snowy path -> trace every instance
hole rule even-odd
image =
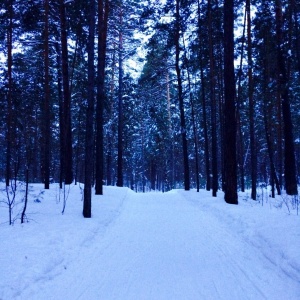
[[[119,215],[108,227],[104,234],[96,235],[83,246],[77,261],[71,261],[64,271],[49,280],[45,280],[37,286],[30,288],[20,295],[20,299],[42,300],[46,294],[48,300],[67,300],[84,299],[94,300],[129,299],[133,300],[149,299],[153,300],[164,299],[168,300],[183,299],[211,300],[224,299],[237,300],[252,299],[258,300],[263,299],[282,300],[283,290],[290,291],[285,299],[296,300],[298,295],[300,300],[300,289],[299,278],[292,278],[262,254],[260,250],[245,240],[213,215],[197,206],[184,197],[184,192],[155,193],[137,194],[129,192]]]

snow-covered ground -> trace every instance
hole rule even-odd
[[[264,203],[262,207],[262,195],[257,203],[250,200],[246,193],[240,195],[239,206],[228,205],[224,202],[222,192],[218,193],[218,198],[211,198],[211,192],[175,190],[164,194],[156,192],[137,194],[126,188],[105,187],[104,196],[93,196],[92,206],[93,216],[90,220],[82,218],[82,185],[72,186],[66,190],[67,203],[64,215],[60,214],[64,203],[56,185],[52,185],[50,190],[44,191],[43,185],[30,185],[27,215],[29,222],[21,225],[18,218],[11,227],[7,223],[9,210],[2,202],[0,208],[0,299],[74,300],[147,299],[214,300],[220,299],[241,300],[246,299],[295,300],[300,299],[300,218],[289,203],[290,213],[282,199],[274,200],[264,195]],[[22,204],[14,207],[14,217],[22,208]],[[5,199],[5,193],[0,194],[1,200]]]

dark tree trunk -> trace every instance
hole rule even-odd
[[[236,147],[236,134],[235,99],[235,92],[234,65],[234,0],[224,0],[224,86],[225,90],[224,97],[225,102],[224,105],[224,155],[225,159],[224,164],[224,183],[225,201],[230,204],[238,204],[237,187],[237,170]]]
[[[179,62],[180,64],[180,9],[179,0],[176,0],[176,20],[175,37],[176,59],[175,65],[177,77],[178,85],[178,96],[179,100],[180,118],[181,129],[182,141],[183,152],[184,174],[184,187],[186,191],[190,189],[189,166],[188,157],[188,152],[186,132],[185,118],[184,107],[183,95],[182,86],[181,72]]]
[[[225,158],[224,147],[224,138],[225,134],[224,125],[224,97],[223,93],[221,93],[219,99],[219,107],[220,125],[220,142],[221,146],[220,146],[221,168],[221,173],[222,191],[224,191],[225,190],[224,185],[225,179],[224,181],[225,176],[224,165]],[[223,78],[219,80],[221,81],[221,84],[223,82]],[[221,90],[224,91],[224,88],[223,85]]]
[[[141,168],[142,168],[141,172],[142,190],[144,194],[145,192],[145,184],[146,186],[145,179],[145,167],[144,150],[144,128],[142,124],[141,133]]]
[[[279,89],[278,88],[276,92],[277,108],[277,155],[277,159],[278,173],[280,174],[279,179],[279,183],[281,190],[283,187],[283,129],[282,114],[282,110],[281,97]]]
[[[9,10],[9,20],[7,34],[7,56],[8,78],[8,83],[7,106],[7,124],[6,141],[7,145],[6,154],[6,186],[10,186],[9,185],[11,174],[11,161],[12,139],[12,123],[13,115],[12,117],[13,112],[12,93],[13,84],[12,73],[12,53],[13,21],[13,0],[9,1],[8,12]]]
[[[209,59],[210,69],[209,73],[210,79],[210,89],[211,111],[211,130],[212,144],[211,148],[212,154],[212,193],[213,197],[217,197],[218,185],[218,159],[217,152],[218,154],[217,141],[217,107],[215,91],[216,84],[215,75],[214,55],[213,51],[212,20],[212,12],[211,1],[209,0],[208,3],[208,27],[209,49]]]
[[[245,190],[245,182],[244,178],[245,174],[244,167],[244,142],[242,128],[241,119],[239,109],[239,105],[237,105],[236,119],[237,121],[237,151],[238,167],[240,179],[240,188],[243,193]]]
[[[194,145],[195,155],[195,163],[196,181],[196,187],[198,193],[200,189],[199,168],[199,161],[198,144],[197,129],[196,125],[195,112],[192,93],[191,87],[190,76],[188,73],[189,94],[190,96],[191,113],[193,128]]]
[[[217,66],[217,84],[219,92],[218,95],[219,116],[220,132],[219,131],[220,147],[219,145],[220,150],[221,164],[220,162],[221,175],[222,187],[222,191],[224,191],[224,181],[225,183],[224,176],[225,176],[224,167],[225,156],[224,151],[224,118],[224,102],[225,104],[224,97],[224,72],[223,68],[224,64],[224,54],[223,47],[221,43],[219,43],[218,46],[218,52],[217,54],[219,63]]]
[[[106,158],[106,183],[108,186],[112,185],[112,157],[111,144],[108,145],[108,150]]]
[[[244,54],[245,33],[246,23],[246,13],[247,15],[246,8],[244,16],[243,32],[242,39],[240,65],[238,73],[237,95],[236,100],[237,98],[237,110],[236,114],[237,122],[237,144],[238,166],[240,178],[241,191],[243,192],[245,191],[244,168],[244,141],[242,129],[242,125],[240,113],[241,101],[241,88],[242,74],[242,70]]]
[[[65,184],[71,184],[73,180],[72,159],[72,139],[71,116],[71,103],[69,86],[68,55],[67,34],[66,13],[66,9],[64,0],[60,0],[60,7],[61,45],[62,74],[63,84],[63,99],[64,103],[63,108],[64,117],[63,115],[64,139],[64,147],[63,145],[64,153],[64,178]]]
[[[27,166],[26,171],[25,177],[26,185],[25,192],[24,205],[21,215],[21,224],[25,223],[24,222],[25,217],[26,213],[27,206],[28,200],[28,194],[29,178],[29,170]]]
[[[166,76],[166,96],[167,100],[168,116],[168,126],[169,130],[168,131],[169,135],[168,136],[170,143],[169,141],[168,150],[168,156],[169,164],[168,162],[169,167],[169,171],[167,177],[169,181],[169,189],[175,188],[174,187],[174,167],[173,169],[174,163],[174,158],[173,160],[174,154],[174,147],[173,130],[172,126],[171,109],[171,105],[170,86],[170,82],[169,73],[168,69],[165,70]]]
[[[277,177],[276,172],[274,161],[274,153],[272,143],[271,133],[270,129],[271,125],[269,125],[270,121],[268,120],[268,116],[270,113],[268,114],[268,111],[267,104],[270,103],[270,96],[269,89],[268,85],[270,81],[270,72],[269,63],[267,57],[265,56],[263,63],[264,76],[263,81],[263,93],[264,97],[263,108],[263,112],[265,132],[266,140],[267,144],[267,148],[270,164],[270,179],[273,191],[275,182],[277,190],[279,196],[281,192],[280,184]],[[269,46],[268,39],[264,39],[264,52],[267,53],[269,52]],[[263,181],[267,182],[267,178]]]
[[[109,130],[108,131],[107,141],[108,145],[107,160],[107,170],[106,175],[107,185],[112,185],[112,165],[113,159],[112,155],[113,151],[113,134],[114,136],[113,127],[111,123]],[[114,108],[113,101],[114,103],[115,82],[115,75],[116,55],[116,48],[114,43],[113,47],[112,60],[111,69],[112,67],[112,72],[110,84],[110,113],[109,111],[110,118],[108,119],[112,120],[113,118],[113,112]]]
[[[250,0],[247,0],[246,3],[247,26],[248,56],[248,69],[249,101],[249,114],[250,136],[250,142],[251,164],[251,198],[256,201],[256,196],[257,174],[257,156],[256,147],[255,128],[254,123],[255,105],[253,97],[253,76],[252,71],[253,67],[252,54],[251,26],[251,11]]]
[[[59,179],[60,189],[62,189],[64,178],[64,126],[63,115],[64,117],[63,108],[63,103],[62,84],[61,63],[61,51],[59,45],[59,43],[55,43],[56,53],[57,59],[57,74],[58,72],[57,79],[58,96],[59,102],[59,126],[60,130],[59,134],[60,148],[60,168]]]
[[[156,166],[153,160],[151,160],[150,165],[150,180],[151,190],[155,191],[153,190],[155,190],[155,186],[156,172]]]
[[[123,42],[122,25],[123,19],[122,12],[121,10],[120,16],[119,49],[119,81],[118,102],[118,153],[117,164],[118,162],[117,169],[117,186],[119,187],[123,187],[123,98],[122,100],[123,92]]]
[[[203,118],[202,120],[204,135],[204,148],[205,162],[206,186],[206,190],[209,191],[211,187],[210,172],[209,150],[209,144],[207,122],[206,101],[206,93],[205,84],[204,73],[203,58],[202,60],[203,54],[203,41],[200,47],[199,53],[200,55],[200,68],[201,90],[201,94],[202,114]],[[200,14],[201,14],[200,9],[200,4],[199,0],[198,1],[198,27],[199,25],[198,33],[199,41],[202,41],[202,38],[201,34],[202,30]]]
[[[107,28],[109,4],[108,0],[105,1],[105,9],[103,4],[103,0],[99,0],[98,3],[98,66],[97,97],[96,120],[96,162],[95,179],[96,177],[95,191],[96,195],[103,195],[103,178],[104,166],[103,159],[104,161],[103,134],[103,110],[105,98],[105,91],[104,87],[105,77],[105,66],[106,50]]]
[[[49,73],[49,0],[45,0],[44,3],[45,15],[44,42],[44,70],[45,74],[44,83],[44,108],[43,106],[44,112],[44,122],[43,126],[44,132],[44,161],[43,166],[44,174],[44,185],[45,189],[49,189],[50,179],[50,137],[51,133],[50,128],[50,96]]]
[[[293,127],[291,115],[289,96],[288,77],[286,67],[286,61],[284,56],[283,43],[283,34],[282,29],[283,25],[282,16],[282,9],[281,0],[275,0],[276,24],[277,50],[277,61],[279,74],[279,89],[281,94],[282,106],[282,111],[284,126],[284,163],[285,185],[286,191],[288,195],[297,195],[298,193],[297,187],[296,170],[295,152],[294,148],[293,131]]]
[[[296,1],[297,0],[290,0],[291,12],[293,15],[293,21],[294,25],[295,35],[297,37],[299,37],[300,33],[298,18],[298,16],[297,18],[299,12],[298,12],[297,8],[298,7],[299,10],[299,5],[297,7]],[[297,64],[298,76],[300,80],[300,39],[298,38],[297,38],[295,42],[296,56],[297,60]]]
[[[278,195],[282,194],[281,193],[280,187],[277,175],[276,176],[276,171],[274,161],[273,148],[272,146],[270,132],[268,122],[267,113],[266,102],[267,102],[269,98],[267,95],[266,98],[264,101],[264,121],[266,138],[268,151],[268,154],[270,162],[270,166],[271,174],[270,174],[272,186],[273,188],[275,182]]]
[[[77,128],[77,144],[75,150],[75,167],[74,180],[74,184],[77,185],[78,179],[82,177],[80,176],[79,175],[79,161],[80,147],[79,147],[81,140],[81,134],[80,136],[81,130],[81,120],[82,116],[80,113],[78,117]]]
[[[209,149],[209,142],[208,135],[207,120],[206,105],[205,88],[204,75],[202,63],[202,59],[201,61],[201,95],[202,95],[201,99],[202,109],[203,119],[202,119],[204,135],[204,150],[205,160],[206,188],[207,191],[210,191],[211,187],[210,170]]]
[[[201,34],[202,30],[201,19],[200,1],[198,0],[197,5],[198,3],[198,12],[197,10],[198,18],[198,35],[199,41],[202,41],[202,45],[201,43],[199,51],[200,61],[200,68],[201,90],[201,97],[202,111],[202,115],[203,119],[202,120],[204,135],[204,149],[205,163],[206,185],[206,190],[209,191],[211,187],[210,181],[210,172],[209,151],[209,145],[208,134],[207,123],[206,102],[205,81],[204,77],[203,54],[203,45],[204,43]]]
[[[194,105],[193,94],[191,85],[191,81],[189,67],[187,64],[186,68],[188,82],[189,96],[191,111],[192,124],[193,132],[194,145],[195,157],[195,163],[196,183],[196,187],[198,193],[200,188],[199,169],[199,162],[198,143],[198,139],[196,123],[195,110]],[[183,37],[184,47],[184,58],[186,62],[188,65],[188,60],[186,53],[186,50],[184,38]]]
[[[95,0],[90,0],[89,21],[88,53],[88,104],[86,118],[86,129],[85,152],[85,169],[84,192],[83,215],[86,218],[91,218],[91,206],[93,174],[93,166],[94,138],[93,134],[94,104],[94,82],[95,78],[94,61],[94,48],[95,26]]]

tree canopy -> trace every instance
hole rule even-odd
[[[103,184],[129,187],[136,191],[202,188],[211,189],[214,197],[221,188],[225,193],[225,202],[237,204],[237,191],[252,188],[251,198],[256,199],[256,189],[261,185],[272,185],[273,195],[284,190],[290,195],[298,194],[300,162],[300,43],[299,39],[300,9],[296,1],[279,0],[273,1],[208,0],[128,1],[92,0],[88,1],[6,0],[0,3],[0,105],[3,112],[0,116],[0,144],[3,154],[0,158],[0,175],[8,186],[14,177],[24,181],[27,168],[30,182],[43,182],[48,189],[50,182],[60,182],[61,186],[74,182],[84,182],[91,188],[96,182],[96,193],[101,194]]]

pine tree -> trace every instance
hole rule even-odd
[[[180,7],[180,1],[176,0],[176,12],[175,31],[174,35],[175,41],[175,67],[177,76],[178,88],[178,94],[180,114],[180,123],[181,127],[182,145],[183,153],[184,175],[184,189],[189,191],[190,187],[190,178],[188,153],[187,136],[187,131],[185,121],[185,114],[183,97],[182,84],[181,72],[180,65],[180,32],[181,28]]]
[[[44,88],[45,92],[44,93],[44,135],[44,162],[43,166],[44,172],[44,181],[45,189],[49,189],[50,169],[50,134],[51,136],[50,127],[50,94],[49,71],[49,0],[44,0],[45,15],[44,42],[44,70],[45,68]]]
[[[13,86],[12,67],[13,63],[12,58],[13,34],[13,16],[14,12],[13,7],[13,0],[8,1],[8,6],[7,10],[8,12],[8,16],[7,39],[7,68],[8,78],[7,109],[7,123],[6,121],[7,126],[6,139],[7,144],[6,151],[6,186],[10,186],[11,168],[11,159],[12,143],[13,139],[12,135],[13,131],[12,127],[13,113],[13,105],[12,92]]]
[[[94,66],[94,55],[95,21],[95,0],[90,0],[89,6],[89,26],[88,49],[88,99],[88,104],[86,116],[86,125],[85,148],[85,169],[84,192],[83,215],[86,218],[91,218],[92,212],[91,213],[92,199],[92,178],[94,162],[93,156],[94,148],[94,136],[93,132],[94,120],[94,101],[95,103],[94,94],[95,71]]]
[[[103,181],[104,163],[103,142],[104,144],[103,135],[103,112],[105,97],[105,89],[104,85],[105,81],[105,67],[107,35],[107,28],[109,9],[109,1],[98,0],[98,63],[97,68],[98,72],[97,87],[97,97],[96,120],[96,168],[95,179],[96,183],[95,188],[95,193],[102,195],[103,193]]]
[[[72,137],[71,112],[71,104],[69,82],[69,73],[68,52],[67,35],[67,31],[66,6],[64,0],[60,0],[60,8],[61,46],[61,56],[62,70],[63,92],[63,125],[62,123],[64,136],[63,145],[63,160],[64,180],[65,184],[71,184],[73,180],[73,175],[72,162],[73,158]]]
[[[225,201],[230,204],[238,204],[237,187],[237,174],[236,151],[236,134],[235,101],[235,91],[234,68],[234,0],[225,0],[224,3],[224,84],[225,92],[224,96],[225,100],[224,109],[224,155],[225,159],[224,164],[224,170],[225,174],[224,178],[225,182],[224,183]]]
[[[293,134],[293,125],[291,115],[289,95],[288,82],[288,77],[283,49],[282,24],[282,7],[281,0],[276,0],[275,3],[276,27],[277,47],[277,59],[279,75],[279,88],[281,97],[282,107],[282,112],[284,124],[284,141],[285,145],[284,154],[284,163],[285,185],[286,191],[288,195],[297,195],[298,193],[297,187],[296,170],[295,154]]]

